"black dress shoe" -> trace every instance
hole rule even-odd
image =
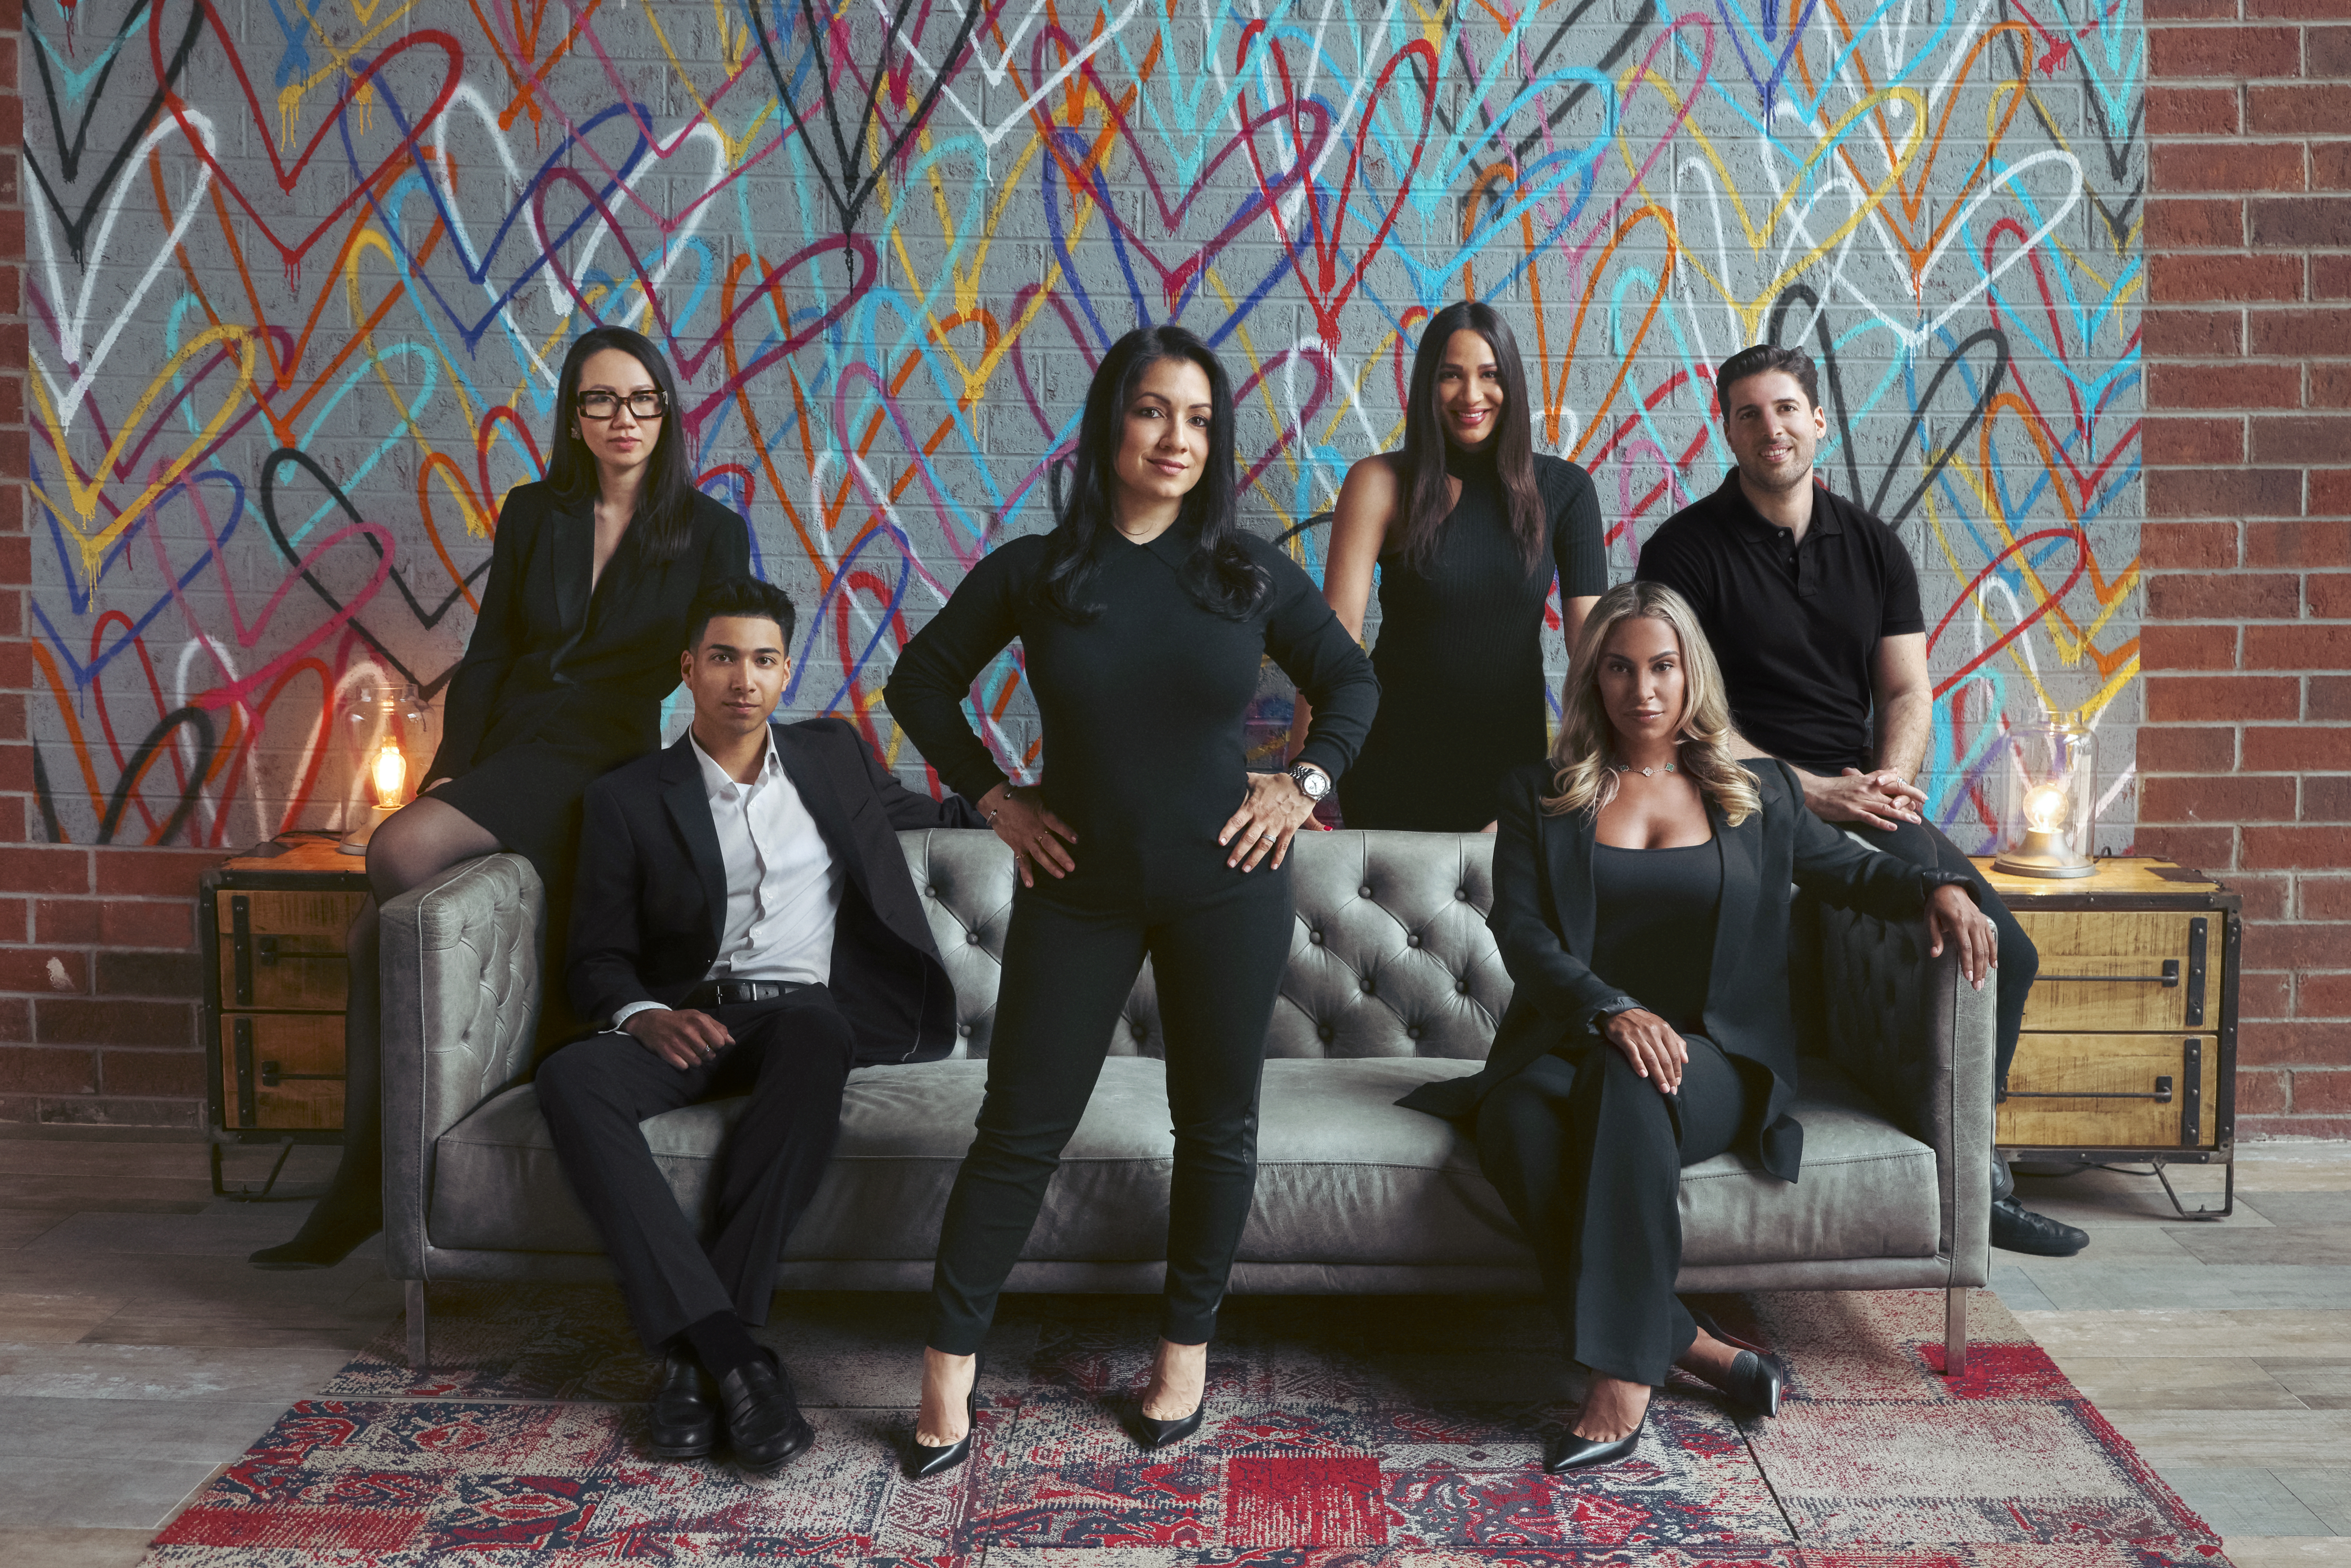
[[[976,1360],[972,1385],[967,1398],[967,1430],[962,1437],[948,1445],[932,1446],[910,1440],[904,1473],[911,1479],[924,1479],[941,1474],[960,1465],[969,1457],[977,1432],[977,1387],[985,1362]]]
[[[692,1353],[673,1352],[666,1356],[662,1379],[651,1406],[649,1445],[654,1457],[664,1459],[695,1459],[708,1456],[716,1446],[718,1416],[712,1400],[716,1386]]]
[[[1763,1417],[1777,1416],[1788,1375],[1786,1365],[1775,1355],[1730,1336],[1708,1315],[1689,1308],[1696,1324],[1712,1338],[1739,1351],[1728,1374],[1718,1386],[1722,1392]]]
[[[373,1210],[350,1215],[329,1214],[323,1202],[293,1239],[287,1243],[252,1252],[247,1260],[252,1267],[267,1271],[291,1271],[329,1269],[339,1265],[353,1249],[382,1229],[381,1213]]]
[[[1994,1248],[2039,1256],[2067,1257],[2081,1251],[2091,1239],[2085,1231],[2026,1209],[2018,1199],[2011,1196],[1995,1199],[1991,1209],[1991,1243]]]
[[[739,1469],[757,1475],[772,1472],[811,1445],[814,1431],[799,1411],[789,1374],[770,1351],[762,1350],[761,1358],[729,1372],[719,1383],[730,1447]]]
[[[1149,1451],[1172,1446],[1194,1436],[1202,1427],[1205,1413],[1205,1396],[1200,1406],[1186,1416],[1166,1421],[1138,1413],[1135,1437],[1140,1446]]]
[[[1612,1441],[1580,1437],[1571,1429],[1548,1444],[1542,1467],[1547,1474],[1558,1474],[1575,1469],[1615,1463],[1631,1458],[1646,1426],[1646,1408],[1642,1419],[1634,1431]]]

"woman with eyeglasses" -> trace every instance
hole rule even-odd
[[[749,536],[744,518],[695,488],[671,370],[651,340],[628,329],[601,326],[572,343],[561,369],[548,477],[510,491],[499,513],[488,579],[468,648],[447,688],[441,744],[415,800],[376,829],[366,859],[373,897],[350,929],[344,1157],[331,1187],[292,1241],[252,1255],[256,1267],[277,1270],[331,1267],[381,1226],[377,906],[463,861],[505,850],[529,858],[547,890],[551,942],[565,930],[583,792],[593,778],[659,745],[661,703],[676,685],[689,606],[704,587],[749,571]]]

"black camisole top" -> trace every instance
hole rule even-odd
[[[1594,946],[1590,969],[1684,1034],[1702,1033],[1723,878],[1719,841],[1710,838],[1705,844],[1639,851],[1594,842],[1592,865],[1595,903]]]

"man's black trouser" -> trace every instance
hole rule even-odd
[[[2003,1090],[2017,1047],[2027,998],[2038,970],[2038,953],[2032,941],[1967,855],[1932,824],[1905,824],[1889,831],[1865,824],[1850,825],[1849,831],[1872,847],[1914,864],[1960,873],[1970,879],[1980,910],[1991,920],[1997,932],[1995,1083]],[[1799,1032],[1816,1040],[1825,1025],[1820,987],[1819,904],[1801,896],[1791,908],[1791,1000]]]
[[[1025,888],[1015,892],[977,1136],[956,1179],[943,1222],[927,1344],[949,1354],[978,1351],[1002,1287],[1033,1228],[1060,1158],[1090,1099],[1125,1000],[1147,954],[1154,967],[1175,1140],[1161,1333],[1171,1343],[1208,1341],[1250,1206],[1256,1176],[1256,1116],[1265,1038],[1289,951],[1294,909],[1288,873],[1260,867],[1247,883],[1213,900],[1170,910],[1081,911]]]
[[[648,1349],[660,1350],[690,1324],[729,1311],[750,1325],[766,1322],[786,1238],[813,1196],[838,1135],[841,1095],[856,1053],[852,1030],[825,986],[810,986],[778,998],[707,1009],[736,1037],[712,1061],[681,1071],[625,1033],[598,1034],[565,1046],[539,1066],[535,1084],[563,1170],[611,1257],[633,1322]],[[706,1239],[677,1203],[638,1124],[649,1117],[705,1101],[740,1095],[750,1098],[721,1153],[715,1212]]]
[[[1696,1324],[1672,1291],[1682,1255],[1678,1205],[1681,1169],[1729,1149],[1748,1119],[1750,1092],[1767,1092],[1761,1068],[1741,1068],[1708,1039],[1685,1035],[1689,1058],[1677,1095],[1664,1095],[1613,1046],[1599,1041],[1573,1059],[1547,1054],[1490,1092],[1479,1106],[1475,1136],[1481,1168],[1500,1194],[1537,1255],[1546,1296],[1562,1326],[1568,1356],[1597,1373],[1657,1386],[1695,1339]]]

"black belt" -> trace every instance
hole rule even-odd
[[[810,983],[737,980],[705,982],[682,998],[681,1007],[704,1009],[714,1006],[735,1005],[774,999],[808,988]]]

